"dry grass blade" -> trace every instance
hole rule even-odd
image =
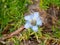
[[[0,41],[3,40],[9,39],[10,38],[18,34],[25,29],[23,25],[22,27],[21,27],[17,30],[3,37],[2,37]]]

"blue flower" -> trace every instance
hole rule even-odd
[[[39,12],[33,12],[35,13],[31,13],[30,15],[24,17],[25,21],[26,19],[26,24],[23,26],[27,29],[30,28],[35,32],[39,31],[38,30],[38,26],[42,26],[42,21],[39,15]]]

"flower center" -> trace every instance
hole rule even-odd
[[[36,24],[36,20],[33,19],[31,22],[31,23],[34,27]]]

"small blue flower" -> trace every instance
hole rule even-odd
[[[42,26],[42,21],[39,15],[39,12],[33,12],[35,13],[31,13],[30,15],[24,17],[25,21],[26,19],[26,24],[23,26],[27,29],[30,28],[35,32],[39,31],[38,30],[38,26]]]

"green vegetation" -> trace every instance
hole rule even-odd
[[[4,28],[8,25],[12,25],[12,27],[10,29],[11,32],[15,30],[20,27],[20,26],[24,24],[24,13],[27,12],[28,8],[27,10],[27,4],[29,4],[29,1],[27,0],[0,0],[0,32],[4,30]]]
[[[40,0],[40,8],[45,9],[49,8],[50,4],[51,5],[59,6],[60,8],[60,0]]]
[[[21,28],[19,27],[25,24],[24,16],[24,12],[25,14],[28,10],[28,7],[26,7],[30,4],[30,0],[29,1],[27,0],[0,0],[0,38],[2,36],[1,32],[4,31],[4,30],[6,27],[7,26],[11,27],[9,28],[9,32],[8,33],[12,32],[19,28]],[[31,35],[34,35],[37,41],[42,37],[44,36],[42,35],[46,36],[46,40],[42,41],[41,44],[42,45],[46,45],[43,43],[45,43],[47,39],[53,37],[57,39],[60,39],[60,28],[57,26],[60,26],[60,22],[59,19],[56,26],[52,26],[52,29],[53,33],[52,34],[54,35],[50,36],[49,33],[43,34],[42,32],[43,28],[40,28],[40,26],[38,32],[34,32],[30,29],[26,30],[25,28],[25,32],[24,30],[20,35],[18,39],[18,37],[14,37],[10,39],[8,39],[8,41],[5,42],[12,41],[14,42],[14,45],[19,45],[19,43],[23,40],[29,40],[29,38],[32,38]],[[40,0],[40,8],[48,10],[46,9],[48,9],[50,5],[54,5],[58,7],[60,7],[60,0]]]

